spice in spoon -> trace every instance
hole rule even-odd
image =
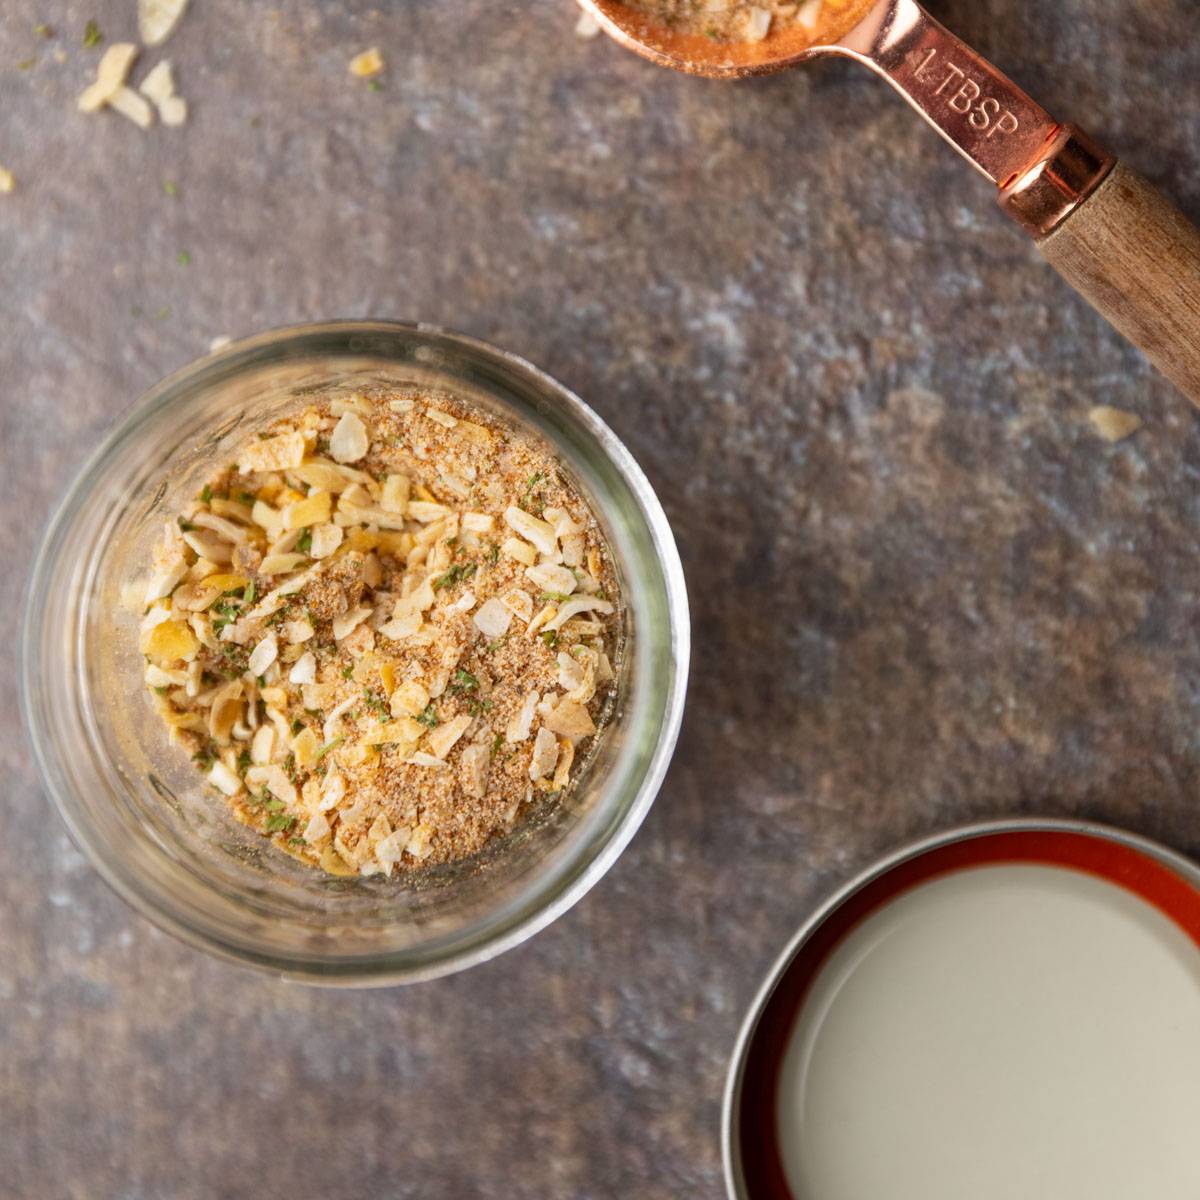
[[[795,29],[803,31],[816,40],[826,20],[844,13],[857,0],[801,0],[797,3],[779,0],[628,0],[629,7],[645,13],[660,24],[681,33],[706,36],[721,41],[760,41],[772,33]]]

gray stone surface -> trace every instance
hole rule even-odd
[[[992,813],[1082,814],[1123,824],[1198,854],[1200,433],[1193,410],[1054,278],[992,208],[988,190],[886,90],[858,69],[836,64],[739,86],[690,80],[653,69],[603,41],[577,41],[568,0],[397,0],[378,11],[352,0],[293,0],[276,11],[240,0],[199,0],[168,49],[194,114],[186,129],[143,134],[115,115],[87,121],[72,109],[96,56],[78,45],[91,15],[111,40],[132,33],[132,1],[18,3],[0,28],[0,156],[21,186],[0,202],[0,752],[0,1194],[24,1198],[393,1197],[719,1197],[719,1092],[737,1024],[762,972],[811,904],[856,867],[908,836]],[[338,993],[287,986],[206,959],[135,919],[72,849],[34,779],[11,684],[20,589],[43,520],[85,451],[140,391],[226,334],[337,314],[417,317],[478,334],[527,355],[583,394],[627,441],[663,495],[692,584],[697,654],[681,754],[642,832],[603,884],[529,945],[466,975],[397,992]],[[1193,0],[944,0],[931,6],[1062,115],[1082,120],[1191,210],[1200,213],[1200,79]],[[1099,400],[1140,413],[1146,427],[1115,449],[1097,440],[1085,414]],[[377,43],[390,64],[375,94],[345,72],[350,54]],[[47,45],[31,34],[40,19],[61,33]]]

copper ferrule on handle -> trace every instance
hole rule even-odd
[[[999,202],[1002,209],[1036,239],[1042,239],[1058,228],[1084,200],[1093,193],[1115,165],[1116,159],[1104,151],[1076,126],[1068,125],[1060,128],[1048,142],[1043,152],[1015,179],[1000,191]]]

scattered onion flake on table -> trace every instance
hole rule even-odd
[[[125,603],[139,614],[146,683],[172,743],[187,751],[239,817],[286,851],[333,874],[373,874],[468,857],[539,804],[569,788],[614,709],[620,602],[611,560],[597,522],[547,446],[447,394],[394,390],[349,392],[323,401],[251,439],[164,530],[148,577],[127,585]]]
[[[155,108],[165,126],[180,126],[187,120],[188,108],[186,100],[176,94],[172,67],[169,60],[161,60],[146,76],[135,91],[127,82],[140,50],[134,43],[117,43],[109,46],[98,62],[96,79],[79,97],[77,107],[81,112],[93,114],[110,107],[145,130],[153,124]]]
[[[189,0],[138,0],[138,18],[139,34],[143,42],[149,46],[158,46],[165,42],[173,33],[184,16]]]
[[[776,0],[625,0],[632,8],[647,13],[662,24],[685,33],[700,34],[724,41],[760,41],[772,32],[791,27],[799,27],[816,36],[823,20],[843,14],[859,0],[801,0],[797,3]]]

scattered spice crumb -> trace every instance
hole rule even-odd
[[[36,57],[31,57],[20,61],[16,64],[19,71],[27,71],[31,69],[36,65],[38,61]]]
[[[127,90],[125,85],[138,54],[138,47],[131,43],[117,43],[108,47],[98,62],[96,80],[79,96],[78,109],[86,113],[94,113],[112,103],[122,90]]]
[[[368,83],[368,89],[373,92],[380,92],[384,89],[382,83],[377,79],[371,79]]]
[[[382,72],[385,64],[381,54],[378,48],[372,47],[355,56],[349,64],[350,73],[359,78],[369,78]]]
[[[84,113],[95,113],[108,106],[145,130],[154,123],[155,107],[164,125],[175,126],[183,124],[187,117],[187,102],[176,95],[170,62],[164,59],[149,72],[136,91],[126,84],[139,51],[134,43],[117,43],[109,46],[99,60],[96,79],[79,97],[77,108]],[[170,186],[163,182],[168,195],[174,194]]]
[[[188,0],[138,0],[138,23],[141,40],[148,46],[158,46],[165,42],[174,32],[186,12]]]
[[[575,26],[575,36],[584,39],[593,39],[601,33],[601,26],[594,16],[588,12],[581,12]]]
[[[174,95],[165,99],[158,107],[163,124],[169,127],[180,126],[186,122],[188,114],[188,102],[182,97]]]
[[[122,87],[108,102],[108,106],[143,129],[151,127],[154,121],[154,110],[150,103],[136,91],[128,87]]]
[[[164,125],[175,126],[183,124],[187,117],[187,101],[177,95],[171,62],[165,59],[159,62],[148,74],[139,86],[139,91],[155,104]]]
[[[178,264],[185,267],[192,265],[192,258],[190,252],[185,249],[178,252],[177,259]]]
[[[16,185],[16,179],[12,171],[0,165],[0,194],[9,194],[15,191]]]
[[[86,48],[93,48],[99,44],[104,40],[104,36],[94,19],[88,21],[85,27],[82,44]]]
[[[177,184],[173,181],[169,179],[164,179],[162,184],[164,193],[169,197],[175,197],[178,191]]]
[[[170,60],[163,59],[152,68],[141,82],[138,90],[156,105],[160,105],[163,100],[175,94],[175,87]]]
[[[1116,443],[1130,436],[1142,427],[1143,421],[1136,414],[1105,405],[1093,407],[1088,414],[1088,419],[1101,437],[1109,443]]]
[[[216,353],[232,343],[232,339],[230,335],[224,334],[213,337],[208,348],[210,353]]]
[[[187,100],[175,93],[175,78],[169,59],[162,59],[143,80],[138,89],[147,99],[155,103],[163,125],[182,125],[187,119]]]

